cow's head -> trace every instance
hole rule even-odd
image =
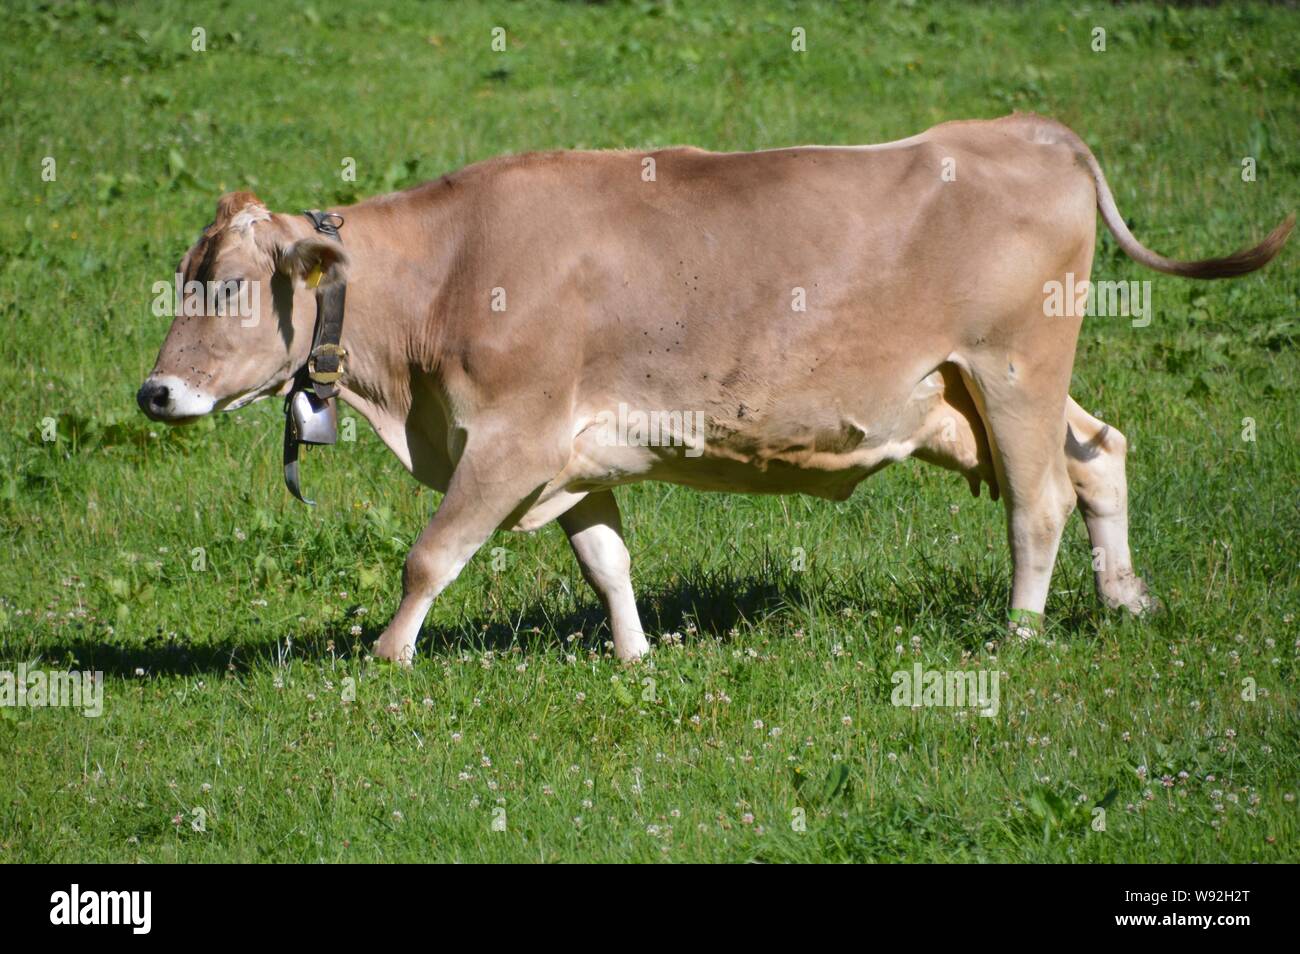
[[[138,405],[150,419],[172,423],[188,421],[217,410],[231,410],[286,389],[309,353],[315,318],[314,296],[307,288],[309,279],[322,287],[345,279],[347,254],[337,242],[316,232],[305,217],[273,214],[250,192],[227,193],[219,200],[215,217],[177,268],[180,291],[169,295],[179,306],[153,369],[137,393]]]

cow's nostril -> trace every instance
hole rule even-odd
[[[137,394],[137,403],[146,414],[159,414],[167,410],[170,394],[168,386],[152,382],[146,382],[139,390]]]

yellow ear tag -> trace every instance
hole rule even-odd
[[[319,286],[322,276],[322,268],[318,262],[313,268],[306,278],[306,282],[307,286],[314,289]]]

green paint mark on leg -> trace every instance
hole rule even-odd
[[[1013,608],[1008,611],[1008,628],[1013,631],[1024,629],[1037,633],[1043,630],[1044,614],[1025,609]]]

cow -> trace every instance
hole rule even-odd
[[[345,285],[346,310],[338,391],[418,481],[445,494],[405,560],[400,604],[372,649],[378,657],[409,665],[430,604],[498,528],[531,531],[558,520],[609,618],[615,656],[633,661],[649,649],[636,606],[614,487],[646,479],[706,490],[847,498],[862,479],[895,461],[914,456],[962,474],[978,497],[982,486],[1005,501],[1012,566],[1008,621],[1022,632],[1040,627],[1063,526],[1077,503],[1094,549],[1095,586],[1103,603],[1141,615],[1155,604],[1129,553],[1124,434],[1083,410],[1067,393],[1083,309],[1047,314],[1046,287],[1086,287],[1094,253],[1097,211],[1123,252],[1156,271],[1204,280],[1246,274],[1271,261],[1289,236],[1293,214],[1256,246],[1221,258],[1178,262],[1143,247],[1128,230],[1094,154],[1070,128],[1044,117],[1018,113],[1001,119],[948,122],[909,138],[867,146],[811,146],[725,154],[688,147],[648,151],[555,151],[489,159],[416,187],[340,208],[341,241],[314,228],[311,217],[273,213],[251,192],[228,193],[178,269],[187,282],[259,283],[260,321],[178,315],[136,400],[150,420],[178,423],[289,392],[312,347],[317,291]]]

